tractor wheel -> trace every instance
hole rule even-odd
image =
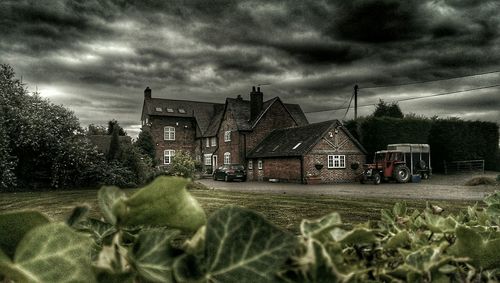
[[[408,167],[404,165],[398,165],[394,170],[394,177],[398,183],[407,183],[410,179],[410,171]]]
[[[379,185],[381,182],[381,177],[379,173],[374,173],[372,177],[373,178],[373,182],[375,185]]]

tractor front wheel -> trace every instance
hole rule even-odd
[[[400,165],[396,167],[394,173],[394,177],[398,183],[407,183],[410,179],[410,171],[408,167],[404,165]]]
[[[372,177],[373,178],[373,182],[375,185],[379,185],[381,182],[381,177],[379,173],[374,173]]]

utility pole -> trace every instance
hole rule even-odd
[[[356,121],[357,117],[357,99],[358,91],[358,87],[357,83],[354,87],[354,118]]]

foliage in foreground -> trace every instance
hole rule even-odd
[[[104,221],[85,217],[87,207],[76,207],[66,223],[52,223],[38,212],[20,212],[0,215],[0,273],[8,280],[19,282],[378,282],[494,282],[500,280],[500,192],[495,193],[484,200],[488,208],[471,207],[457,215],[441,216],[442,208],[430,205],[422,211],[406,209],[406,203],[397,203],[392,210],[382,210],[380,222],[369,222],[351,227],[342,222],[338,213],[332,213],[319,219],[302,221],[300,235],[296,236],[277,227],[253,211],[236,207],[227,207],[213,213],[208,219],[196,200],[186,191],[187,179],[175,177],[161,177],[129,197],[117,187],[103,187],[98,194],[98,201]]]

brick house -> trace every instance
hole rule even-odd
[[[292,127],[309,124],[299,105],[295,104],[285,104],[277,97],[264,102],[262,93],[259,88],[253,88],[250,94],[250,100],[246,100],[239,96],[235,98],[227,98],[224,104],[182,100],[165,99],[152,97],[152,91],[149,87],[144,90],[144,100],[141,118],[143,128],[148,126],[156,143],[156,155],[160,165],[168,166],[171,162],[171,158],[175,152],[181,150],[190,152],[196,159],[202,163],[206,172],[211,172],[213,167],[225,163],[245,163],[245,155],[272,130],[283,127]]]
[[[310,124],[298,127],[278,129],[273,131],[247,155],[248,163],[248,180],[263,181],[275,179],[284,182],[334,183],[355,181],[362,170],[362,165],[365,161],[366,151],[362,146],[338,120]]]
[[[144,92],[144,100],[141,118],[143,127],[149,127],[156,145],[156,156],[159,164],[168,167],[175,152],[181,150],[189,152],[202,164],[204,173],[212,173],[213,169],[222,164],[235,163],[246,164],[248,155],[260,144],[269,139],[270,135],[280,129],[301,129],[309,124],[300,106],[296,104],[284,104],[278,96],[264,102],[260,88],[253,87],[248,101],[239,95],[235,98],[226,98],[225,104],[193,101],[153,98],[151,89],[147,87]],[[304,178],[298,177],[295,168],[293,181],[300,181]],[[264,175],[260,178],[252,178],[252,180],[265,180],[269,175]],[[249,174],[253,173],[252,169],[248,169]]]

